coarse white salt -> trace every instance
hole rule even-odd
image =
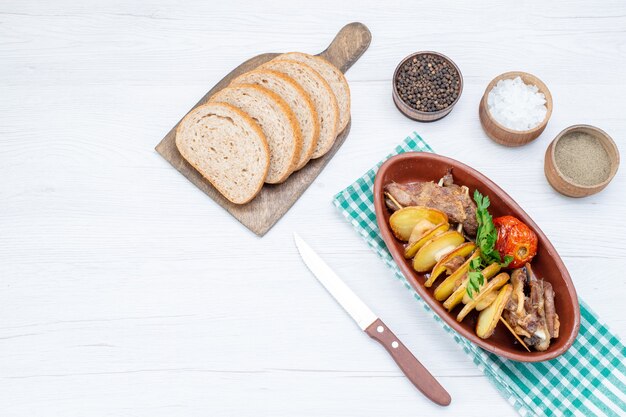
[[[488,94],[488,107],[491,114],[497,122],[510,129],[518,131],[524,131],[532,129],[540,124],[545,117],[547,112],[545,95],[539,92],[537,86],[525,84],[519,76],[513,79],[504,79],[499,81]]]

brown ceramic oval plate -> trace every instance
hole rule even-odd
[[[382,165],[376,176],[374,187],[374,199],[377,221],[383,238],[395,261],[413,288],[434,311],[450,326],[467,339],[492,353],[513,360],[527,362],[538,362],[552,359],[564,353],[573,343],[578,333],[580,324],[580,311],[576,291],[566,268],[554,247],[538,226],[514,200],[492,181],[477,171],[455,160],[442,156],[420,152],[401,154],[391,158]],[[560,320],[560,333],[558,338],[553,339],[548,350],[542,352],[532,351],[527,353],[503,325],[499,324],[493,336],[487,339],[481,339],[474,333],[478,313],[473,310],[462,323],[457,323],[456,317],[462,306],[458,306],[450,313],[434,297],[433,293],[437,285],[427,288],[423,285],[426,279],[424,275],[414,271],[410,262],[404,258],[404,243],[394,237],[389,225],[390,212],[385,205],[384,186],[391,182],[404,183],[419,181],[438,181],[451,167],[455,183],[469,187],[471,196],[476,188],[491,199],[490,213],[495,217],[506,215],[515,216],[531,228],[538,236],[538,252],[532,262],[533,269],[536,275],[552,284],[555,294],[555,307]]]

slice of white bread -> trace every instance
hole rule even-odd
[[[274,59],[262,65],[261,68],[273,70],[284,74],[295,80],[308,93],[312,100],[318,115],[320,126],[320,134],[316,148],[311,157],[318,158],[324,155],[331,148],[338,133],[339,117],[339,113],[337,101],[329,85],[320,74],[311,67],[303,63],[291,60],[278,60]]]
[[[309,96],[300,85],[290,77],[275,71],[263,69],[261,70],[254,70],[243,74],[232,81],[230,86],[241,84],[254,84],[259,85],[268,89],[279,95],[289,106],[294,113],[300,126],[300,131],[302,139],[302,147],[295,170],[302,169],[310,159],[316,147],[319,136],[319,122],[316,110]]]
[[[339,127],[339,133],[346,127],[350,119],[350,91],[348,83],[343,73],[334,65],[327,60],[321,57],[299,52],[291,52],[279,55],[276,59],[280,60],[283,59],[293,60],[307,64],[320,73],[329,84],[338,102],[340,116]]]
[[[210,102],[224,102],[236,106],[253,118],[261,128],[266,137],[270,151],[270,166],[265,182],[274,184],[284,182],[295,168],[299,159],[302,143],[299,126],[294,114],[285,101],[276,94],[266,88],[250,84],[242,84],[224,88],[211,97]]]
[[[265,136],[260,128],[251,117],[232,105],[221,103],[209,103],[197,107],[188,113],[179,124],[176,131],[175,143],[182,156],[226,198],[236,204],[243,204],[253,199],[263,185],[269,168],[270,158],[269,149]]]

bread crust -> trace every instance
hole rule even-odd
[[[334,121],[333,126],[331,126],[333,132],[332,139],[322,143],[321,147],[318,141],[318,147],[314,152],[311,158],[315,159],[320,157],[327,153],[332,147],[339,132],[339,119],[340,117],[338,104],[335,95],[330,86],[324,77],[322,77],[320,73],[310,66],[299,61],[285,59],[281,59],[281,55],[265,64],[261,65],[261,68],[265,68],[272,63],[280,62],[284,62],[302,67],[314,75],[319,83],[325,91],[328,97],[330,98],[331,110],[334,116]],[[322,139],[321,134],[320,135],[320,139]]]
[[[230,89],[243,89],[247,88],[255,90],[261,94],[267,96],[276,103],[282,112],[287,118],[292,130],[294,134],[294,151],[289,163],[282,176],[274,181],[266,181],[266,183],[277,184],[284,182],[295,169],[300,153],[302,145],[302,140],[299,125],[294,113],[285,101],[277,94],[266,88],[252,84],[238,84],[238,85],[224,88],[211,97],[210,102],[219,102],[219,95],[224,91]],[[270,151],[270,160],[271,158],[271,149]]]
[[[301,138],[302,140],[301,154],[293,171],[301,169],[310,159],[317,145],[319,137],[319,131],[320,127],[318,114],[316,110],[313,102],[309,94],[291,77],[277,71],[264,68],[261,69],[257,69],[244,73],[233,80],[229,85],[230,86],[245,84],[249,84],[241,80],[252,74],[258,74],[261,76],[266,76],[268,75],[277,78],[290,85],[293,89],[297,91],[304,104],[313,116],[313,125],[312,140],[308,147],[304,148],[304,138]]]
[[[269,170],[270,160],[270,155],[269,146],[265,135],[259,125],[247,114],[238,108],[227,103],[215,102],[209,102],[194,108],[187,113],[179,123],[176,128],[175,144],[182,157],[200,173],[224,198],[235,204],[241,205],[249,202],[256,197],[264,184],[264,180]],[[247,124],[251,127],[260,138],[266,155],[266,162],[262,178],[255,190],[249,197],[241,201],[235,201],[227,196],[228,192],[222,188],[210,178],[204,174],[200,168],[195,164],[187,159],[181,151],[179,144],[180,132],[187,118],[196,112],[207,109],[210,113],[210,109],[221,108],[233,112],[245,120]]]
[[[308,54],[300,52],[288,52],[281,55],[275,59],[282,59],[280,58],[296,60],[292,57],[300,57],[306,65],[306,60],[311,60],[317,62],[321,65],[325,66],[336,75],[342,85],[341,89],[345,94],[347,101],[347,109],[340,109],[340,122],[338,130],[338,134],[344,130],[350,120],[351,96],[349,85],[345,76],[336,66],[326,59],[320,56]],[[330,80],[326,80],[330,84]]]

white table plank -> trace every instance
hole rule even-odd
[[[60,0],[55,2],[5,1],[0,8],[0,280],[0,408],[2,416],[130,416],[213,415],[264,416],[289,415],[423,415],[514,416],[515,412],[435,322],[429,319],[404,288],[376,258],[330,204],[332,196],[373,165],[414,129],[439,152],[478,168],[504,188],[536,219],[561,253],[581,295],[619,335],[626,331],[620,290],[624,285],[626,180],[621,171],[605,192],[583,200],[570,200],[553,192],[543,176],[543,154],[552,137],[571,123],[592,123],[610,132],[621,148],[626,131],[623,114],[626,6],[621,2],[544,2],[448,4],[421,2],[275,2],[271,5],[233,1],[215,3],[156,1],[151,4]],[[351,136],[321,176],[267,236],[257,239],[177,173],[152,150],[155,144],[204,92],[240,61],[260,52],[298,50],[317,52],[325,47],[342,25],[357,20],[366,23],[374,34],[371,48],[347,74],[353,96]],[[309,274],[292,246],[291,233],[298,230],[381,316],[451,392],[454,403],[445,410],[432,405],[409,384],[384,352],[358,329]],[[518,69],[535,73],[548,84],[556,101],[553,117],[541,139],[520,149],[503,149],[485,137],[477,119],[477,104],[488,81],[498,73]],[[466,90],[451,116],[433,124],[418,124],[402,117],[391,103],[390,78],[396,63],[409,52],[422,49],[438,50],[452,57],[463,70]]]

